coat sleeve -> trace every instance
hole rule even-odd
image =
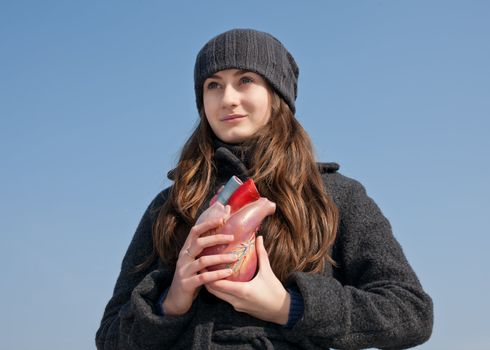
[[[407,261],[399,244],[394,237],[389,223],[373,200],[368,197],[363,186],[357,181],[343,177],[342,194],[336,201],[341,214],[340,224],[334,250],[334,257],[338,264],[333,277],[297,272],[292,274],[291,279],[298,287],[304,299],[304,317],[285,335],[293,341],[300,341],[313,347],[331,347],[340,349],[369,348],[396,349],[412,347],[425,341],[431,336],[433,320],[433,307],[431,298],[424,292],[414,272]]]
[[[194,308],[184,315],[180,316],[159,316],[154,306],[164,288],[168,287],[172,281],[173,273],[167,267],[157,264],[146,270],[134,272],[134,268],[148,257],[152,251],[152,226],[160,207],[166,199],[169,190],[160,193],[148,207],[141,220],[122,262],[120,273],[115,286],[113,294],[105,309],[101,323],[96,335],[96,344],[98,350],[149,349],[158,349],[169,348],[173,345],[184,330],[192,317]]]

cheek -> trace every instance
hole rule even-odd
[[[257,112],[259,112],[263,120],[264,124],[267,123],[268,119],[270,118],[271,104],[271,98],[268,92],[264,87],[263,89],[259,89],[256,91],[256,95],[254,99],[256,102],[256,108]]]
[[[265,119],[269,119],[271,107],[270,109],[270,100],[268,96],[261,93],[257,93],[250,96],[242,103],[249,111],[253,111],[253,113],[257,121]]]
[[[269,120],[271,115],[271,108],[270,99],[267,97],[262,97],[262,100],[259,108],[260,112],[261,119],[262,125],[266,125]]]
[[[212,116],[214,111],[215,111],[217,105],[217,101],[216,97],[210,94],[211,95],[204,95],[203,100],[203,105],[204,111],[207,116]]]
[[[209,102],[205,99],[204,98],[203,104],[204,114],[209,121],[208,115],[210,114],[210,109]]]

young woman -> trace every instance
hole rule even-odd
[[[195,66],[195,93],[201,121],[183,148],[177,167],[168,174],[174,185],[160,192],[146,210],[125,256],[113,295],[106,308],[96,339],[98,349],[254,349],[397,348],[408,348],[426,341],[432,332],[433,312],[431,299],[424,291],[392,234],[390,224],[359,182],[341,175],[336,163],[316,163],[309,138],[294,116],[299,71],[293,57],[277,39],[267,33],[246,29],[236,29],[225,32],[210,40],[199,52]],[[236,256],[229,254],[199,255],[205,248],[228,243],[233,239],[233,235],[205,234],[223,224],[221,219],[207,220],[196,225],[196,220],[219,188],[233,175],[245,180],[252,177],[261,195],[276,203],[276,212],[262,223],[256,243],[258,267],[255,277],[249,282],[234,282],[226,279],[231,273],[230,269],[206,270],[210,266],[235,262]]]

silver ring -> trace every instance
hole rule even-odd
[[[194,259],[194,258],[190,253],[188,248],[187,247],[184,251],[185,254]]]

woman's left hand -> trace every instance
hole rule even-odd
[[[236,282],[223,279],[208,283],[205,286],[209,292],[232,305],[236,311],[243,312],[260,319],[271,322],[283,325],[287,324],[290,305],[290,296],[272,270],[263,242],[263,236],[256,237],[256,250],[257,250],[259,270],[256,276],[250,282]]]

